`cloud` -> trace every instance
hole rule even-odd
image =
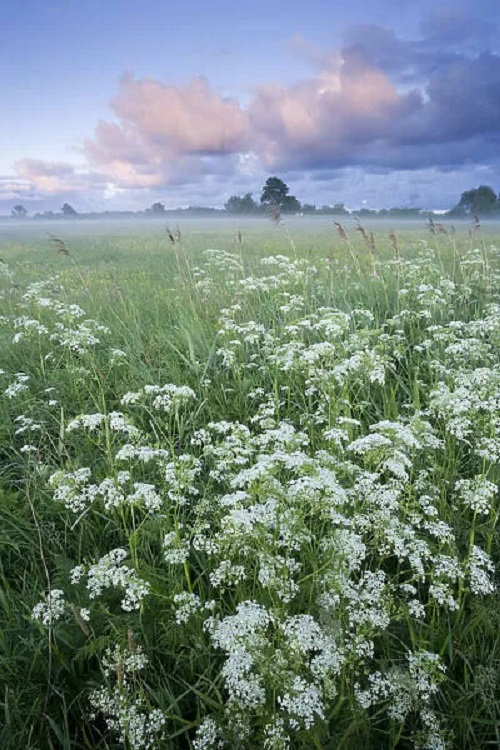
[[[398,37],[395,30],[371,23],[353,25],[345,34],[342,54],[347,61],[361,61],[368,67],[382,71],[398,84],[425,84],[429,78],[458,58],[459,54],[453,45],[444,44],[442,39],[428,36],[417,39],[403,39]]]
[[[126,187],[150,187],[182,181],[189,177],[194,178],[202,171],[201,160],[206,157],[222,157],[244,151],[248,136],[248,118],[236,100],[224,98],[212,88],[204,78],[196,78],[184,86],[166,85],[149,78],[136,80],[130,72],[124,76],[111,106],[119,123],[99,121],[93,138],[84,141],[84,152],[91,165],[105,171],[119,184]]]
[[[490,53],[484,53],[472,60],[464,58],[456,61],[429,82],[427,88],[429,100],[422,119],[417,122],[417,130],[431,139],[443,141],[471,138],[481,135],[490,136],[498,143],[500,128],[500,56]]]
[[[64,162],[50,162],[39,159],[25,158],[15,162],[13,166],[17,176],[22,178],[31,191],[46,194],[61,194],[67,192],[77,192],[95,188],[103,187],[108,178],[104,175],[81,170],[71,164]]]
[[[379,143],[390,133],[394,121],[400,120],[422,104],[418,94],[400,94],[387,76],[379,70],[368,67],[363,61],[350,58],[332,70],[323,72],[314,78],[292,87],[263,86],[259,90],[249,109],[251,127],[256,136],[258,146],[267,165],[283,168],[290,166],[341,166],[347,163],[358,163],[366,146]]]
[[[477,2],[463,2],[459,5],[455,4],[446,4],[434,7],[421,21],[420,28],[421,35],[436,49],[443,46],[454,49],[463,54],[476,54],[484,50],[487,46],[495,44],[498,40],[498,32],[499,24],[497,3],[490,0],[481,0],[482,6],[479,10]]]
[[[249,108],[251,129],[259,152],[268,166],[283,169],[325,169],[362,166],[369,171],[429,168],[433,166],[445,170],[469,163],[499,163],[500,117],[500,55],[488,51],[470,56],[459,50],[464,31],[461,22],[469,17],[443,14],[430,25],[434,35],[415,40],[400,39],[393,30],[372,24],[358,25],[349,30],[339,58],[312,52],[310,43],[300,37],[291,41],[316,65],[321,61],[323,69],[309,80],[290,87],[262,86]],[[444,37],[448,38],[448,45],[440,44]]]
[[[33,186],[29,181],[23,180],[16,177],[8,176],[0,176],[0,200],[15,200],[26,197],[30,198],[33,194]]]

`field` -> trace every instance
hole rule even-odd
[[[498,532],[500,467],[500,231],[498,226],[390,227],[378,222],[359,230],[350,219],[338,228],[330,221],[298,219],[275,225],[261,219],[236,225],[221,221],[192,222],[166,232],[162,222],[98,225],[69,222],[0,226],[0,747],[4,750],[156,748],[299,750],[494,748],[500,747],[500,541]]]

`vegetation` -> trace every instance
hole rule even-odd
[[[64,203],[61,209],[62,215],[67,218],[72,218],[77,216],[78,215],[76,210],[69,204],[68,203]]]
[[[36,213],[33,218],[51,220],[62,218],[103,218],[114,217],[121,218],[147,216],[152,217],[165,217],[171,214],[182,215],[240,215],[245,216],[262,214],[277,209],[282,213],[294,213],[312,215],[358,216],[364,218],[379,218],[412,219],[419,218],[424,214],[433,215],[433,211],[427,211],[417,207],[396,207],[380,209],[370,209],[366,207],[349,211],[342,202],[329,205],[302,204],[295,196],[289,195],[290,189],[284,181],[275,176],[268,178],[263,186],[259,203],[254,200],[252,193],[248,192],[242,196],[231,195],[224,205],[224,209],[191,206],[186,209],[167,210],[164,203],[156,202],[144,211],[122,211],[94,213],[79,213],[66,202],[59,213],[48,211]],[[493,217],[500,214],[500,198],[490,186],[483,185],[463,192],[459,203],[449,211],[445,212],[450,218],[462,218],[476,214],[482,217]],[[25,219],[28,213],[24,206],[18,204],[12,209],[11,217]]]
[[[24,206],[20,204],[16,204],[12,210],[11,214],[13,218],[24,218],[27,216],[28,212]]]
[[[488,215],[500,213],[500,196],[497,197],[492,187],[484,185],[480,185],[479,187],[468,190],[462,193],[460,201],[452,210],[449,214],[459,216],[473,214]]]
[[[259,210],[259,206],[253,198],[251,193],[249,192],[242,197],[234,195],[229,198],[224,207],[227,212],[231,214],[248,215],[257,213]]]
[[[0,746],[4,749],[230,749],[486,748],[500,745],[499,597],[500,369],[500,240],[475,226],[468,235],[432,228],[419,235],[373,235],[359,223],[352,234],[341,222],[327,234],[294,233],[281,220],[277,226],[229,235],[172,230],[146,236],[3,243],[0,268],[0,456]]]
[[[289,194],[289,188],[279,177],[269,177],[266,181],[261,194],[260,200],[262,207],[273,209],[278,209],[282,212],[287,213],[294,213],[301,210],[301,205],[295,196]]]

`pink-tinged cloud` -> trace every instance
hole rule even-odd
[[[16,174],[30,184],[32,190],[46,194],[58,194],[66,192],[81,191],[94,187],[100,187],[105,183],[106,177],[97,173],[92,173],[85,171],[81,172],[75,166],[65,162],[51,162],[38,159],[25,158],[17,161],[13,164]]]
[[[265,86],[260,88],[249,110],[251,129],[255,133],[262,150],[262,156],[270,166],[285,167],[295,166],[308,161],[321,161],[332,166],[343,161],[348,153],[352,160],[354,150],[390,136],[395,120],[400,120],[407,112],[420,104],[420,99],[414,95],[401,95],[386,75],[375,69],[371,69],[357,61],[342,61],[314,78],[291,87]]]
[[[0,177],[0,199],[9,200],[17,199],[21,197],[30,197],[30,195],[33,191],[33,188],[30,182],[14,177]]]
[[[229,154],[241,149],[247,129],[247,120],[237,101],[233,99],[225,99],[211,88],[205,78],[201,77],[191,81],[186,87],[165,85],[151,79],[136,80],[129,73],[122,80],[118,94],[112,103],[112,107],[123,124],[124,128],[140,134],[148,135],[152,142],[170,149],[175,153],[194,154]]]
[[[85,141],[84,152],[92,166],[105,171],[114,180],[123,187],[152,187],[170,183],[196,176],[200,169],[199,160],[205,157],[227,156],[244,150],[248,133],[247,116],[235,99],[226,99],[212,89],[204,78],[198,78],[183,86],[166,85],[149,78],[136,80],[130,73],[122,78],[118,93],[111,103],[119,123],[99,121],[93,138]]]

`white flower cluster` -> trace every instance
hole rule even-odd
[[[151,401],[153,409],[160,411],[166,414],[171,414],[175,413],[181,408],[187,406],[189,402],[196,399],[196,394],[189,386],[180,386],[173,384],[166,384],[162,386],[154,385],[145,385],[141,391],[137,392],[128,392],[123,396],[121,401],[122,405],[131,405],[139,403],[143,400]]]
[[[49,626],[53,623],[61,619],[65,615],[66,604],[64,591],[59,589],[51,589],[48,593],[44,601],[40,602],[34,607],[31,615],[33,619],[39,620],[45,625]]]
[[[113,411],[106,415],[101,413],[85,414],[80,415],[68,423],[66,427],[66,432],[69,433],[82,429],[91,432],[96,432],[106,422],[112,432],[118,432],[129,436],[134,437],[139,435],[139,430],[125,418],[122,412]]]
[[[121,604],[123,610],[129,612],[140,608],[143,600],[150,593],[150,587],[148,583],[140,578],[134,569],[122,564],[128,556],[128,552],[118,547],[105,555],[96,563],[86,570],[82,565],[75,567],[71,572],[71,583],[78,584],[85,573],[87,577],[87,589],[91,600],[100,596],[107,588],[123,588],[123,596]]]
[[[42,430],[42,425],[31,418],[24,415],[20,415],[13,420],[18,426],[15,431],[14,435],[19,435],[28,432],[38,432]]]
[[[93,715],[102,714],[110,731],[116,734],[119,742],[132,750],[153,750],[157,747],[166,723],[166,718],[161,710],[149,706],[145,696],[134,687],[139,678],[137,674],[147,666],[147,658],[141,649],[137,647],[132,651],[128,651],[116,646],[113,650],[108,649],[103,659],[104,670],[111,684],[90,692],[89,701],[93,711]],[[112,684],[114,677],[116,684]]]
[[[264,710],[265,705],[273,711],[274,719],[266,728],[267,742],[266,747],[287,747],[289,743],[289,730],[311,729],[317,720],[325,717],[325,700],[335,694],[333,679],[339,675],[346,658],[332,634],[327,633],[311,615],[292,616],[282,621],[263,606],[247,600],[237,605],[235,614],[220,620],[213,617],[206,620],[204,627],[210,633],[214,645],[227,653],[222,672],[229,698],[227,711],[229,722],[249,711]]]
[[[91,319],[87,319],[85,322],[79,323],[75,328],[69,328],[61,323],[55,323],[55,332],[50,335],[49,340],[58,343],[63,347],[76,354],[84,354],[91,348],[101,343],[101,341],[97,334],[110,334],[110,329],[106,326],[102,325]]]
[[[373,672],[368,676],[367,687],[361,689],[359,684],[356,685],[356,696],[359,704],[365,709],[385,701],[388,705],[388,713],[391,718],[402,723],[412,710],[418,712],[422,728],[418,735],[423,744],[419,746],[431,748],[444,748],[443,733],[436,716],[430,707],[431,702],[445,676],[445,669],[439,655],[426,651],[409,652],[407,659],[407,668],[395,667],[385,674],[381,672]]]
[[[89,510],[92,505],[100,500],[107,511],[125,506],[144,507],[148,512],[153,513],[159,511],[162,506],[162,498],[153,484],[139,482],[131,482],[131,474],[127,471],[119,471],[115,478],[106,478],[98,484],[89,483],[92,471],[87,467],[70,472],[59,471],[50,476],[48,485],[54,489],[54,500],[63,503],[66,508],[76,514],[81,514]]]
[[[50,342],[56,342],[70,351],[80,355],[85,353],[91,348],[100,343],[99,334],[106,334],[110,332],[108,327],[97,323],[94,319],[87,318],[79,323],[75,322],[86,317],[86,313],[78,304],[66,304],[57,299],[55,295],[61,292],[56,276],[46,281],[32,283],[22,297],[21,305],[29,311],[34,306],[38,308],[39,313],[45,317],[44,322],[28,315],[21,315],[14,320],[14,327],[16,331],[14,338],[15,344],[27,336],[35,334],[39,337],[46,336]]]
[[[15,381],[6,388],[4,392],[6,396],[10,399],[16,398],[19,394],[28,390],[28,385],[25,384],[30,380],[30,376],[23,372],[15,373]]]
[[[213,611],[217,603],[213,600],[202,603],[198,595],[185,591],[178,594],[174,595],[173,600],[175,607],[175,618],[177,624],[186,624],[195,613],[206,611]]]
[[[488,515],[491,511],[493,502],[499,491],[498,486],[484,477],[480,475],[472,479],[464,479],[460,480],[455,484],[455,488],[463,505],[470,510],[481,515]]]
[[[22,316],[15,319],[13,323],[16,330],[16,332],[13,338],[13,343],[16,344],[31,333],[36,333],[38,336],[47,335],[49,332],[48,328],[37,319],[32,319],[26,316]]]
[[[215,721],[210,717],[206,717],[197,728],[195,737],[193,740],[193,746],[194,750],[222,750],[226,743],[222,740],[220,730]]]
[[[157,462],[162,465],[168,460],[169,452],[162,448],[153,448],[149,446],[139,446],[131,444],[126,444],[118,450],[115,457],[117,461],[137,461],[146,464],[152,462]]]
[[[495,584],[493,578],[495,572],[495,568],[489,555],[483,550],[476,545],[474,545],[470,556],[469,565],[470,587],[473,594],[478,595],[487,595],[492,594],[495,590]]]
[[[165,561],[170,564],[183,564],[188,560],[189,556],[190,546],[188,541],[181,539],[178,531],[171,531],[166,534],[163,541],[163,552]]]
[[[148,665],[148,660],[146,655],[141,647],[134,644],[133,650],[125,649],[119,645],[107,648],[105,653],[102,658],[102,663],[104,674],[108,677],[119,674],[121,683],[127,685],[129,681],[130,676],[143,669]]]
[[[496,437],[500,432],[500,367],[499,366],[476,368],[471,372],[460,369],[448,374],[449,383],[441,382],[431,394],[430,409],[445,421],[447,432],[459,441],[474,448],[475,454],[489,462],[496,463],[500,462],[500,438]]]

